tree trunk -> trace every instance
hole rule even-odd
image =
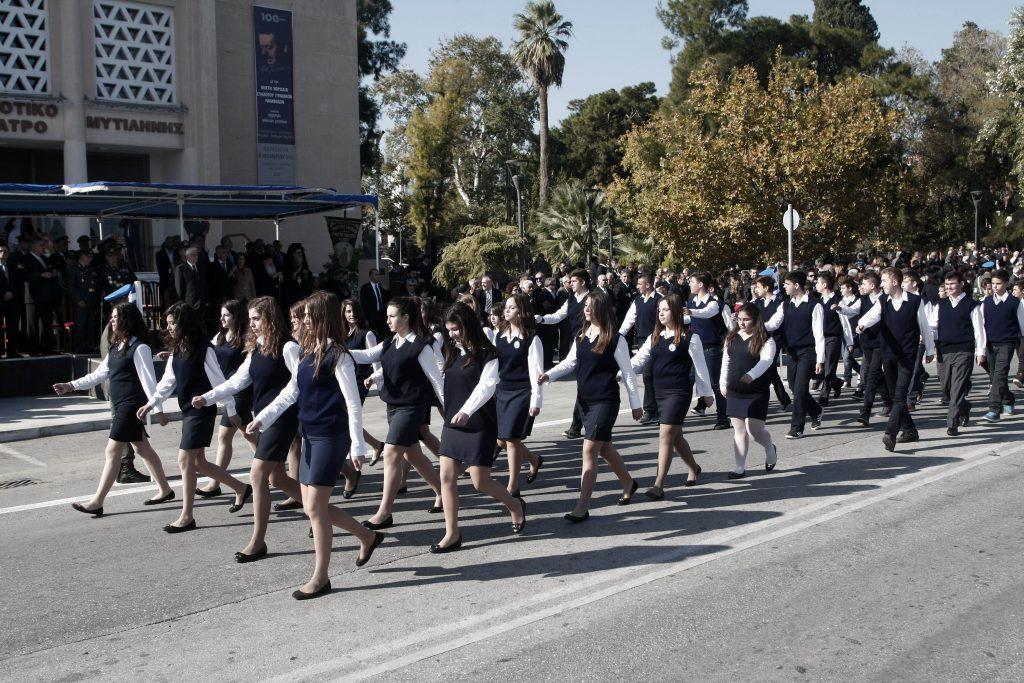
[[[546,86],[538,86],[539,106],[539,168],[538,173],[539,205],[542,207],[546,205],[548,198],[548,168],[549,164],[548,135],[548,90]]]

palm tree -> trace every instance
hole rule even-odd
[[[550,0],[541,0],[528,3],[524,11],[514,16],[514,27],[520,36],[512,46],[512,55],[521,70],[532,79],[538,91],[540,124],[539,197],[539,205],[544,207],[548,198],[548,169],[549,161],[548,138],[548,112],[547,97],[549,86],[561,86],[565,60],[564,53],[568,46],[567,38],[573,35],[572,23],[564,20]]]
[[[555,264],[565,261],[571,264],[585,263],[588,243],[587,200],[587,190],[582,181],[573,179],[556,186],[548,204],[538,210],[533,231],[537,249],[550,263]],[[604,193],[600,192],[594,197],[593,214],[595,256],[606,253],[600,246],[599,236],[607,232],[607,211],[603,205]]]

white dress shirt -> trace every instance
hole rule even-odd
[[[934,356],[934,340],[931,326],[928,319],[923,299],[918,303],[917,318],[921,336],[924,340],[926,357]],[[866,329],[880,323],[882,319],[882,305],[881,301],[876,301],[872,307],[859,319],[859,327]],[[897,312],[907,300],[905,294],[901,290],[898,298],[890,296],[888,300],[892,305]]]
[[[688,351],[694,367],[695,385],[698,397],[713,397],[714,393],[704,353],[702,340],[698,334],[691,333],[688,344]],[[652,334],[643,343],[631,360],[631,365],[635,373],[640,373],[650,361],[652,350]],[[658,343],[672,343],[675,338],[675,330],[663,329],[660,335],[662,340]]]
[[[418,355],[418,361],[420,366],[433,388],[443,408],[443,383],[442,372],[438,365],[436,352],[431,345],[425,345]],[[383,353],[384,341],[370,349],[364,350],[354,350],[350,353],[358,364],[379,364]],[[416,333],[411,332],[403,337],[394,336],[393,346],[396,350],[406,343],[415,341]],[[372,376],[373,381],[379,386],[383,377],[383,369],[376,365],[379,369]]]
[[[250,386],[252,382],[250,372],[251,354],[247,354],[242,363],[232,376],[222,383],[214,386],[211,390],[201,395],[207,404],[218,402],[229,396],[233,396]],[[294,373],[296,369],[300,352],[300,347],[296,342],[289,340],[285,344],[282,350],[282,355],[289,372]],[[257,340],[257,344],[262,347],[265,339],[261,336]]]
[[[161,379],[157,385],[155,393],[147,404],[147,407],[153,407],[160,404],[169,397],[176,387],[176,378],[173,371],[173,362],[174,356],[173,352],[166,362],[165,370]],[[212,346],[207,346],[204,362],[204,369],[211,387],[216,387],[226,382]],[[236,416],[236,412],[234,398],[226,397],[218,402],[218,406],[223,406],[228,416]],[[191,401],[191,397],[186,400]]]
[[[759,352],[759,360],[746,374],[755,380],[766,372],[773,365],[777,349],[774,339],[769,336]],[[720,393],[726,393],[730,357],[729,344],[724,344],[723,349],[723,357],[719,383]],[[741,330],[737,334],[742,340],[747,341],[751,335]]]
[[[790,301],[796,308],[805,305],[812,305],[811,326],[815,349],[816,363],[821,364],[825,361],[825,343],[823,331],[823,308],[810,299],[810,295],[805,292],[801,298],[792,297]],[[767,332],[774,332],[781,328],[784,322],[784,310],[785,304],[783,303],[765,324]]]
[[[978,304],[971,312],[971,318],[975,347],[975,356],[986,357],[986,345],[987,345],[982,306]],[[926,314],[936,342],[938,341],[937,335],[940,313],[939,304],[926,303],[925,308]],[[957,297],[947,297],[951,305],[954,309],[963,301],[969,297],[963,292]]]
[[[632,367],[628,348],[624,338],[620,334],[614,353],[614,357],[622,374],[623,380],[627,390],[628,398],[631,409],[637,409],[643,407],[639,395],[637,377]],[[547,372],[549,381],[555,381],[559,378],[572,372],[576,367],[578,362],[576,357],[577,349],[577,343],[575,339],[565,359]],[[592,343],[599,335],[597,328],[590,326],[585,334]]]
[[[362,407],[355,374],[355,363],[350,353],[342,353],[334,366],[335,377],[346,405],[347,417],[351,442],[350,459],[355,460],[368,451],[363,435]],[[292,377],[288,384],[271,403],[253,418],[261,423],[261,431],[264,431],[298,400],[300,392],[297,382],[298,364],[292,371]],[[329,339],[328,347],[335,342]]]
[[[141,385],[148,398],[152,398],[156,391],[157,384],[151,349],[147,344],[139,344],[133,354],[133,363]],[[109,351],[96,370],[70,383],[74,390],[85,390],[98,385],[108,380],[110,373],[108,363]],[[163,412],[162,401],[156,406],[156,412]],[[127,343],[128,347],[135,342],[136,338],[132,337]],[[124,347],[123,341],[119,346]]]

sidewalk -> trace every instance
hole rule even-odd
[[[57,435],[107,430],[111,424],[110,405],[106,400],[97,400],[85,395],[73,394],[65,396],[40,396],[0,399],[0,443],[26,440]],[[168,401],[166,405],[168,409],[167,415],[172,421],[181,418],[174,401]]]

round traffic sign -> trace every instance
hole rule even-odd
[[[788,230],[794,230],[798,228],[800,223],[800,215],[797,210],[796,210],[790,206],[785,212],[783,216],[783,225]]]

